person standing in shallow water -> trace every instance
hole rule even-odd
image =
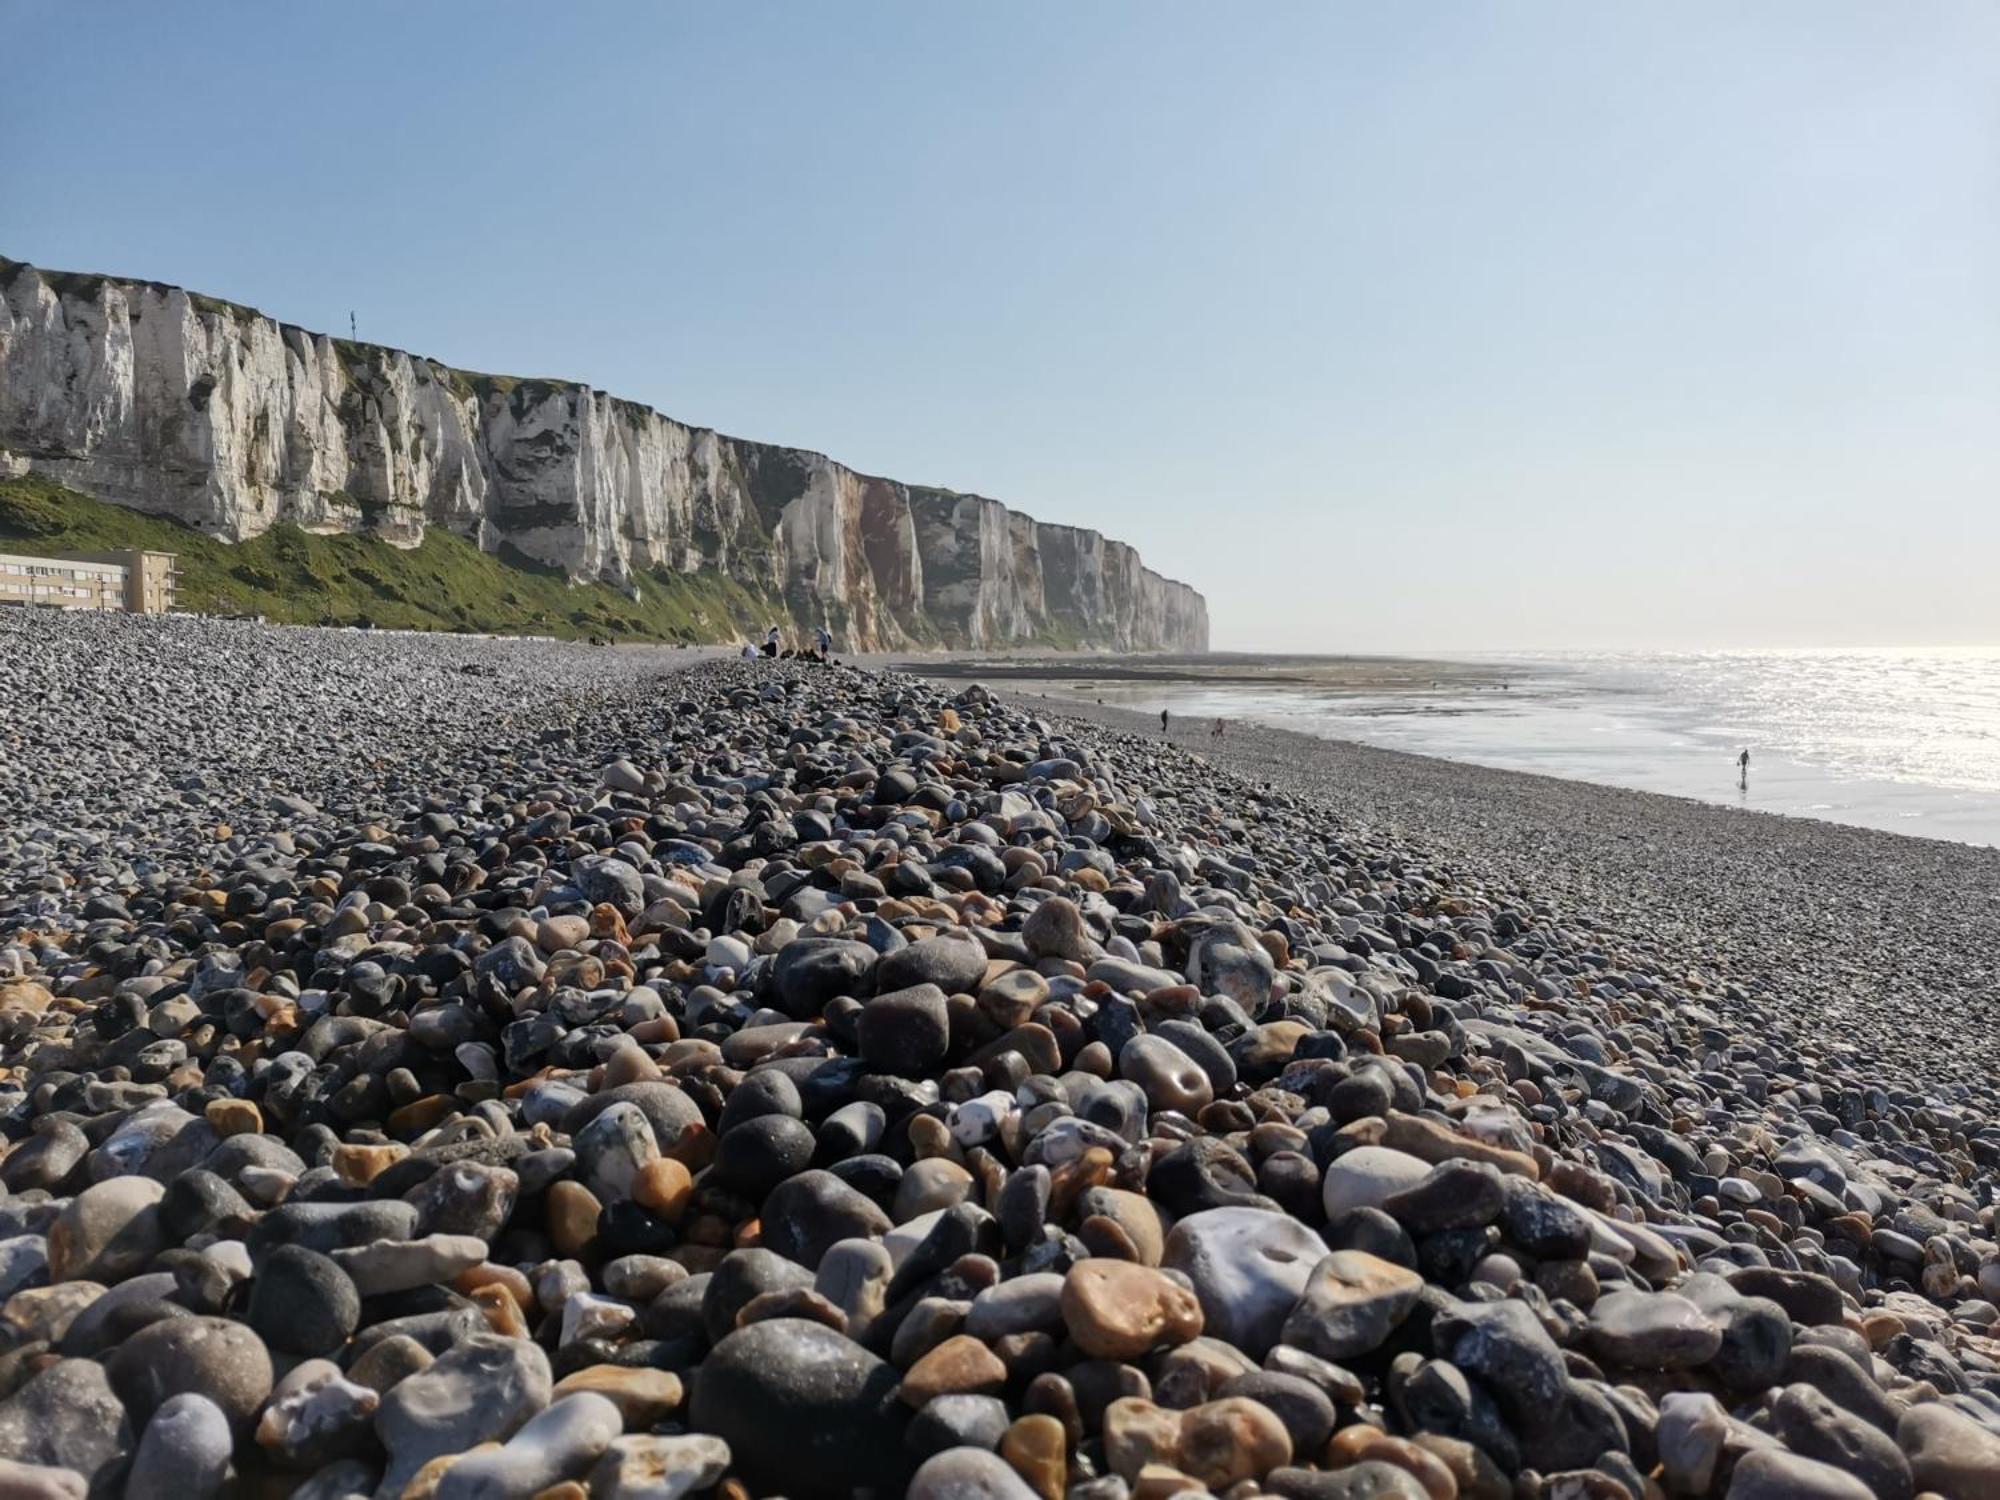
[[[1163,708],[1160,712],[1160,721],[1163,734],[1168,731],[1169,723],[1169,714],[1168,710]]]
[[[1739,790],[1747,790],[1747,782],[1748,768],[1750,761],[1750,753],[1747,747],[1740,752],[1738,759],[1739,777]]]

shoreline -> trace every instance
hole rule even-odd
[[[1931,1003],[1905,1010],[1906,1027],[1878,1039],[1911,1078],[1947,1076],[1969,1082],[2000,1067],[2000,877],[2000,850],[1426,755],[1238,721],[1218,744],[1203,725],[1175,726],[1167,741],[1240,777],[1322,803],[1366,831],[1492,884],[1560,904],[1569,916],[1633,944],[1656,963],[1794,999],[1824,1027],[1890,1002],[1899,986],[1922,987]],[[1158,720],[1142,712],[1050,695],[1022,701],[1050,713],[1159,742]]]
[[[1204,675],[1186,659],[1159,660],[1122,675],[1100,673],[1085,659],[1023,661],[989,673],[980,662],[897,663],[949,681],[984,680],[1017,692],[1197,721],[1260,726],[1502,770],[1692,799],[1714,806],[1759,811],[2000,849],[2000,784],[1985,770],[1974,713],[1912,712],[1909,703],[1841,720],[1841,667],[1790,694],[1754,677],[1708,692],[1682,693],[1665,656],[1633,659],[1635,666],[1594,667],[1587,662],[1487,660],[1462,662],[1358,657],[1242,658],[1216,675]],[[1969,702],[2000,685],[1972,677],[1959,686]],[[1735,758],[1746,747],[1755,752],[1750,777],[1740,782]]]

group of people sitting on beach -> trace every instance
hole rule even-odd
[[[767,632],[761,647],[751,643],[744,643],[740,653],[743,659],[752,660],[760,658],[809,661],[823,663],[832,662],[833,635],[822,625],[814,627],[812,645],[795,648],[786,647],[780,627],[774,625]]]

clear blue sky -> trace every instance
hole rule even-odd
[[[1099,526],[1208,593],[1218,646],[1338,651],[1561,646],[2000,642],[2000,8],[1988,3],[1077,5],[270,4],[102,5],[13,0],[0,105],[0,252],[47,265],[169,279],[309,325],[399,345],[476,369],[577,378],[724,431],[821,449],[862,470],[988,493],[1042,517]]]

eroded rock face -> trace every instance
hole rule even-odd
[[[799,619],[832,623],[845,650],[932,644],[977,648],[1035,641],[1126,649],[1206,650],[1206,606],[1198,592],[1145,568],[1133,548],[1082,528],[1043,524],[989,499],[860,475],[820,454],[724,437],[577,383],[471,375],[401,351],[331,338],[165,285],[46,272],[0,259],[0,474],[34,471],[102,500],[173,518],[236,542],[288,521],[312,531],[368,533],[410,547],[437,525],[495,552],[504,545],[578,579],[625,585],[641,573],[715,570],[783,601]]]

